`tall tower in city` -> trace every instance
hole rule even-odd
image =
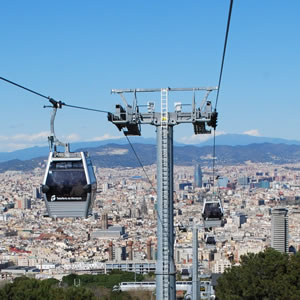
[[[39,199],[40,197],[39,189],[36,187],[31,188],[33,189],[33,200]]]
[[[197,187],[202,187],[202,173],[200,164],[196,164],[194,168],[194,186]]]
[[[287,253],[289,248],[288,243],[288,209],[284,208],[273,208],[272,210],[271,223],[271,247],[278,251]]]
[[[148,214],[148,210],[147,205],[145,198],[144,197],[141,207],[140,211],[141,209],[141,214],[143,215],[147,215]]]
[[[101,222],[101,226],[103,230],[107,230],[108,228],[108,215],[107,213],[103,213],[102,215]]]

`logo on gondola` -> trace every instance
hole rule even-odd
[[[52,195],[51,198],[51,202],[55,201],[56,199],[56,195]]]

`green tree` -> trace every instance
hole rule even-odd
[[[116,285],[117,285],[121,282],[124,282],[129,281],[127,282],[136,281],[141,281],[144,279],[143,275],[137,274],[136,275],[132,272],[126,272],[117,270],[113,270],[110,274],[105,274],[93,275],[87,274],[81,275],[71,274],[62,278],[63,282],[69,286],[73,286],[74,285],[74,281],[75,279],[78,283],[78,280],[80,280],[80,285],[86,287],[94,287],[101,286],[106,288],[111,289]]]
[[[239,266],[234,266],[230,269],[226,270],[223,275],[219,278],[216,290],[216,294],[219,299],[226,300],[293,300],[300,299],[300,254],[298,253],[294,256],[290,257],[286,254],[283,254],[270,248],[269,248],[262,252],[255,254],[251,253],[241,257],[241,261]]]
[[[63,286],[60,288],[59,281],[54,279],[38,280],[27,277],[21,277],[17,278],[11,283],[6,284],[3,288],[0,289],[0,299],[3,300],[94,300],[98,299],[105,300],[136,300],[141,299],[146,300],[148,294],[144,292],[135,294],[132,296],[126,292],[113,292],[112,290],[113,286],[118,284],[123,281],[140,281],[144,279],[143,275],[136,275],[131,272],[114,271],[109,274],[90,275],[88,274],[81,275],[71,274],[63,278]],[[80,286],[75,288],[74,283],[75,279],[78,284],[80,279]]]
[[[300,252],[297,252],[297,254],[290,257],[287,274],[287,279],[289,283],[289,291],[291,295],[291,300],[293,300],[300,299]]]
[[[44,280],[38,280],[26,277],[21,277],[15,279],[13,283],[6,284],[0,291],[0,299],[3,300],[92,300],[96,299],[91,291],[81,287],[77,288],[58,288],[58,281],[54,279]]]

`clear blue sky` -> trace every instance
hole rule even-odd
[[[229,4],[229,0],[191,1],[114,1],[24,1],[0,1],[0,34],[1,44],[0,75],[67,103],[113,111],[115,104],[120,102],[120,97],[110,94],[111,88],[138,88],[217,86]],[[228,133],[238,133],[249,132],[266,136],[300,140],[299,124],[300,98],[299,84],[300,56],[300,0],[283,1],[273,0],[234,0],[231,25],[218,108],[220,115],[218,131]],[[49,130],[50,109],[44,109],[45,100],[1,81],[0,86],[1,111],[0,126],[0,152],[46,143]],[[106,115],[64,108],[57,115],[56,131],[59,138],[66,137],[70,140],[90,140],[121,135],[111,123],[107,122]],[[180,141],[192,141],[193,130],[191,125],[175,126],[175,140]],[[158,94],[138,98],[140,105],[149,100],[155,100],[158,106],[160,100]],[[192,96],[180,94],[171,99],[189,104]],[[154,127],[143,126],[143,137],[155,136]],[[215,101],[215,93],[210,100]]]

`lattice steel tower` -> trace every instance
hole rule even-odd
[[[173,126],[183,123],[192,123],[194,127],[194,134],[206,134],[212,132],[206,129],[206,125],[216,128],[217,118],[217,112],[212,110],[211,102],[207,100],[208,96],[210,92],[217,89],[215,86],[208,88],[171,88],[149,89],[134,89],[112,90],[112,92],[120,95],[125,104],[125,109],[120,104],[116,105],[116,110],[115,114],[108,113],[108,119],[127,135],[141,135],[141,124],[147,124],[156,126],[157,142],[157,223],[158,253],[156,269],[156,299],[161,300],[176,299],[176,273],[174,261],[174,239],[175,235],[173,221]],[[175,103],[175,112],[168,112],[168,98],[169,92],[179,91],[184,92],[189,91],[194,93],[192,104],[192,110],[189,112],[182,112],[182,103]],[[136,95],[143,92],[159,92],[161,96],[161,112],[154,112],[154,102],[147,102],[147,113],[141,113],[139,109],[143,106],[138,106]],[[200,107],[196,108],[195,95],[195,91],[207,91],[201,103]],[[128,105],[124,95],[126,93],[134,93],[134,98],[133,105]]]

